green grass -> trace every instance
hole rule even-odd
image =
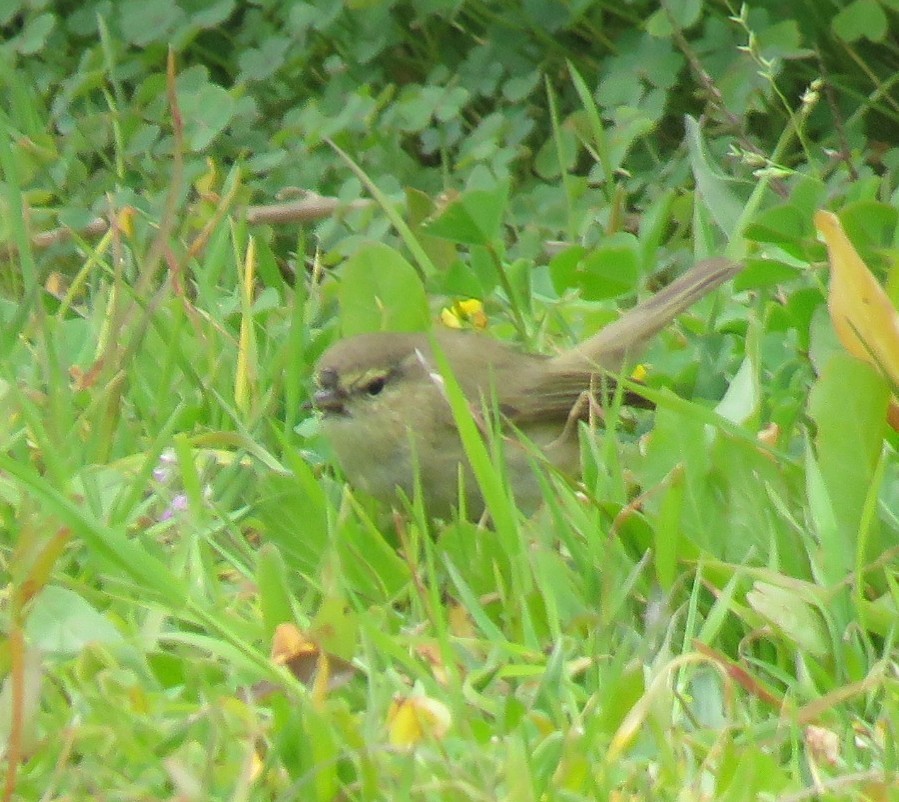
[[[78,138],[60,141],[59,174],[76,191],[75,147],[96,182],[107,159],[119,177],[109,202],[120,227],[42,251],[29,244],[35,221],[23,212],[44,198],[39,131],[49,116],[23,76],[4,73],[17,114],[0,125],[4,258],[0,317],[0,559],[3,569],[0,717],[5,799],[466,800],[723,799],[896,799],[899,738],[899,465],[896,433],[887,425],[889,387],[875,371],[842,353],[826,318],[824,252],[811,223],[815,208],[836,208],[861,253],[895,295],[899,222],[890,157],[861,163],[859,180],[830,167],[809,105],[790,110],[768,144],[766,172],[753,182],[731,176],[723,139],[691,120],[669,164],[640,121],[606,113],[580,60],[569,86],[575,109],[544,85],[548,136],[534,169],[558,168],[539,188],[503,170],[509,154],[499,147],[470,169],[486,119],[453,161],[444,149],[440,165],[457,200],[398,188],[370,166],[391,163],[373,135],[368,164],[338,136],[314,158],[343,179],[343,201],[369,191],[378,204],[334,216],[285,245],[285,230],[245,224],[235,204],[249,195],[244,166],[221,175],[205,166],[175,124],[158,176],[123,145],[121,85],[104,96],[117,128],[111,152]],[[340,332],[419,325],[457,297],[483,298],[492,334],[551,352],[593,332],[655,282],[710,252],[746,257],[746,271],[659,336],[645,354],[653,414],[610,411],[605,428],[582,432],[583,480],[577,487],[546,475],[546,503],[532,518],[517,511],[475,425],[463,434],[496,525],[430,521],[418,498],[392,513],[345,488],[307,403],[314,363]],[[306,683],[269,657],[276,629],[290,622],[336,661]],[[565,155],[574,135],[608,182]],[[138,164],[147,192],[126,187],[123,170]],[[622,80],[628,64],[615,62],[599,79]],[[854,116],[883,109],[880,90]],[[435,705],[451,717],[445,731],[430,718]],[[631,146],[639,174],[623,172]],[[139,96],[165,86],[157,74]],[[188,139],[206,131],[194,118]]]
[[[528,521],[511,509],[495,531],[460,521],[432,532],[422,515],[373,519],[330,474],[312,419],[300,409],[311,362],[332,333],[314,320],[320,289],[282,285],[240,300],[247,240],[238,227],[221,226],[193,271],[216,271],[220,281],[192,300],[167,281],[151,299],[134,296],[140,269],[126,281],[109,256],[99,255],[83,290],[62,315],[46,293],[32,306],[4,361],[2,492],[8,576],[5,706],[20,722],[11,743],[29,757],[15,777],[19,798],[104,796],[126,799],[177,793],[226,798],[540,798],[673,797],[681,793],[737,799],[796,794],[811,783],[863,775],[845,794],[858,797],[896,769],[895,592],[896,519],[889,502],[897,477],[894,453],[882,444],[885,390],[869,370],[847,361],[832,387],[826,373],[815,385],[814,435],[797,419],[772,448],[754,436],[773,405],[743,396],[733,423],[664,391],[639,455],[635,435],[611,428],[585,440],[587,501],[568,487],[551,485],[545,509]],[[357,677],[330,693],[310,694],[267,660],[274,627],[295,621],[327,650],[356,664]],[[701,388],[713,364],[735,364],[744,334],[697,331],[685,347],[665,336],[654,350]],[[390,705],[396,696],[439,700],[453,715],[447,735],[407,751],[390,748]],[[735,329],[763,341],[759,314],[740,296],[726,302],[718,320],[745,320]],[[812,724],[839,745],[835,763],[810,745]],[[245,689],[267,678],[284,689],[260,702],[247,702]],[[107,328],[114,308],[125,309],[115,336]]]

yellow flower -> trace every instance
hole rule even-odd
[[[482,302],[476,299],[466,299],[453,302],[451,307],[444,308],[440,314],[441,322],[446,326],[453,329],[472,328],[479,330],[486,329],[488,320],[484,311]]]

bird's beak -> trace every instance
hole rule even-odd
[[[314,408],[326,414],[333,414],[342,415],[347,414],[346,405],[347,393],[343,390],[339,388],[323,388],[316,391],[313,396],[313,404]]]

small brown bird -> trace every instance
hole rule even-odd
[[[397,501],[399,491],[411,498],[418,478],[429,515],[446,519],[460,503],[460,469],[466,512],[471,517],[481,516],[485,503],[467,460],[433,355],[432,342],[442,351],[475,416],[492,409],[498,410],[507,429],[519,432],[541,450],[547,461],[564,472],[576,476],[580,466],[576,419],[586,414],[585,394],[598,386],[611,387],[608,373],[617,374],[642,345],[688,307],[737,273],[743,266],[725,259],[710,259],[701,263],[576,347],[552,357],[524,352],[512,345],[476,333],[447,330],[424,333],[369,333],[340,340],[324,353],[317,366],[314,405],[322,414],[323,430],[350,485],[388,503]],[[533,510],[542,498],[529,453],[514,437],[505,449],[507,473],[520,507]],[[646,406],[638,395],[626,393],[625,402]]]

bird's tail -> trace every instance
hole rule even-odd
[[[551,359],[553,371],[589,370],[599,368],[612,371],[619,370],[629,357],[635,354],[647,340],[663,329],[676,317],[696,302],[742,270],[744,264],[724,258],[713,258],[698,262],[695,266],[654,295],[626,312],[622,317],[606,326],[596,334],[573,348]]]

